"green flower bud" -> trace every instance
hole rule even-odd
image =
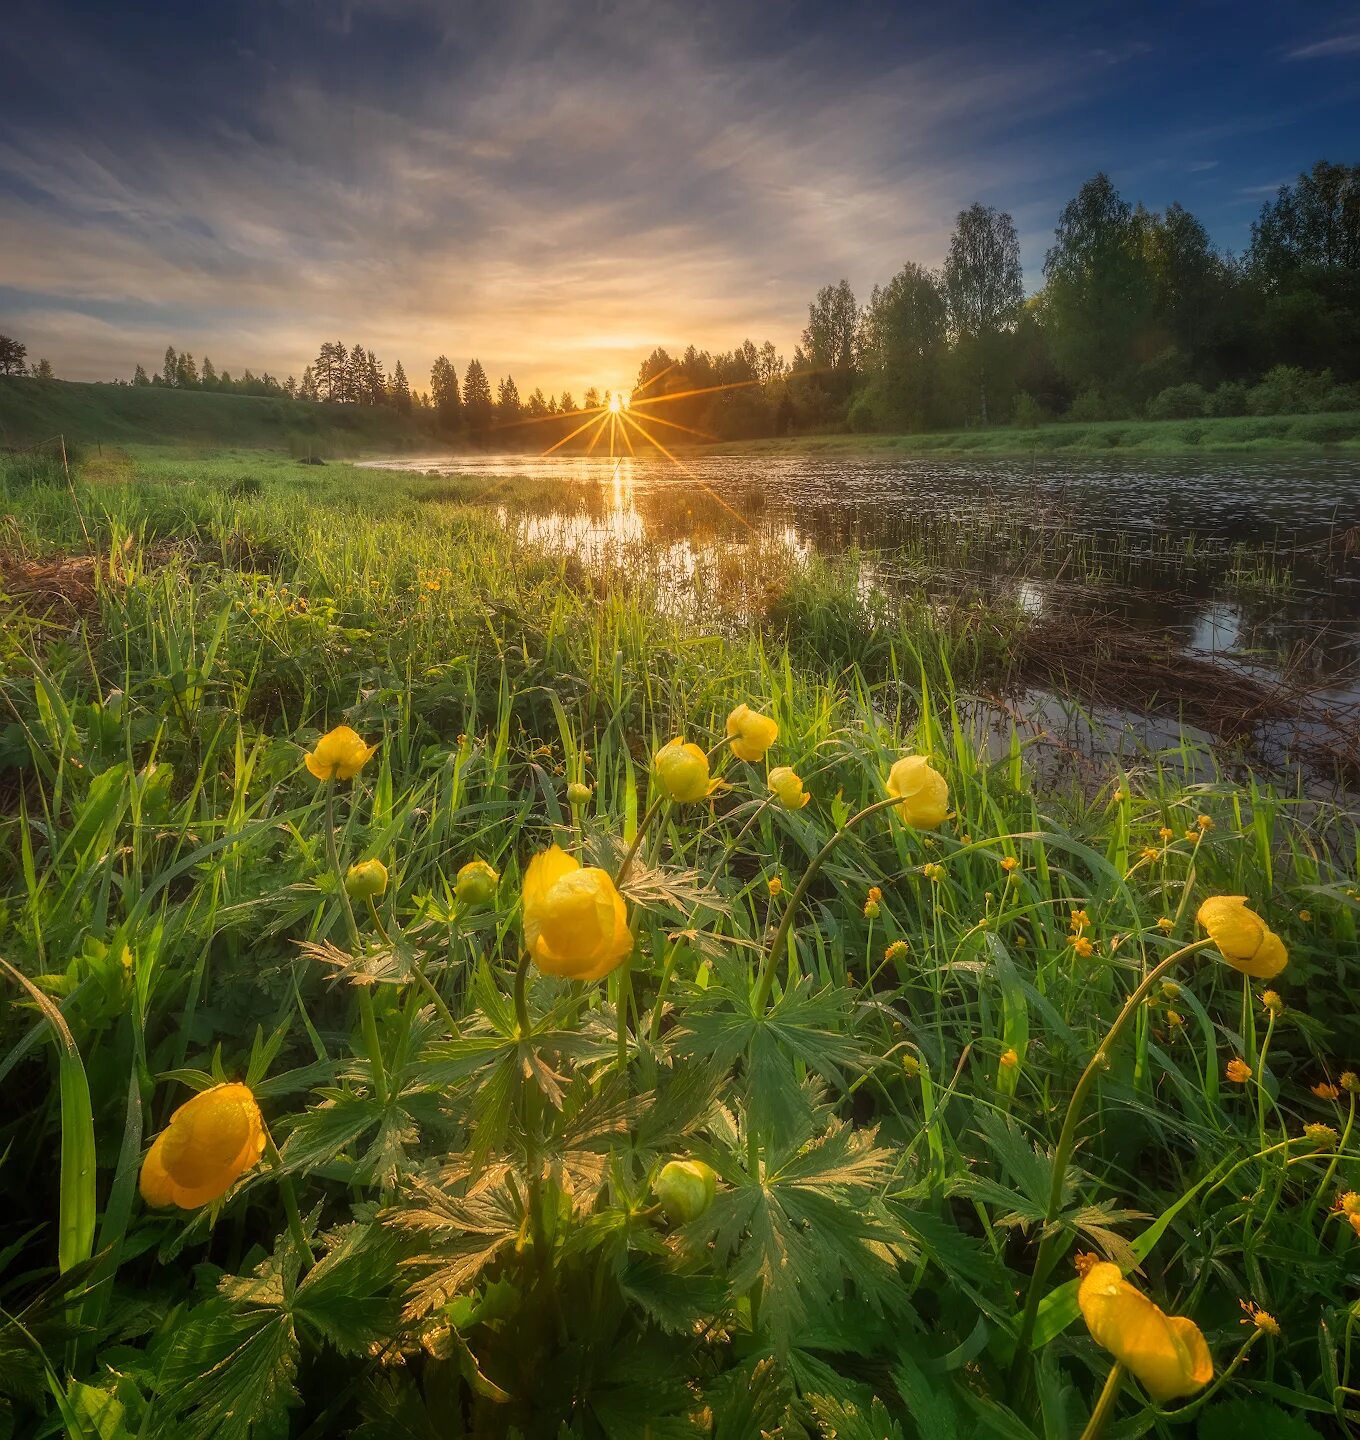
[[[385,893],[388,883],[388,872],[380,860],[372,859],[350,866],[346,874],[345,889],[350,899],[355,901],[376,900]]]
[[[712,1205],[716,1193],[717,1173],[703,1161],[672,1160],[665,1165],[656,1180],[653,1189],[667,1217],[675,1224],[688,1223],[702,1216]]]
[[[470,906],[485,906],[493,900],[499,880],[499,874],[489,863],[479,859],[465,864],[458,872],[455,882],[455,894],[460,903]]]
[[[593,794],[593,789],[590,785],[580,782],[573,782],[568,785],[566,794],[569,804],[574,807],[580,807],[589,803]]]

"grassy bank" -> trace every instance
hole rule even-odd
[[[175,389],[0,377],[0,447],[30,446],[64,433],[68,444],[133,444],[276,447],[298,454],[337,455],[438,447],[430,432],[416,420],[382,408],[321,405],[279,397],[266,398]]]
[[[1210,450],[1261,452],[1292,450],[1311,452],[1333,447],[1353,452],[1360,448],[1360,413],[1331,413],[1327,414],[1156,421],[1063,422],[1028,428],[997,427],[964,431],[903,435],[814,435],[731,443],[707,447],[718,453],[902,453],[1091,454],[1127,452],[1174,455]]]
[[[1111,1369],[1077,1302],[1077,1256],[1100,1253],[1202,1333],[1217,1379],[1190,1376],[1164,1325],[1139,1312],[1183,1394],[1155,1405],[1139,1354],[1112,1394],[1121,1433],[1228,1434],[1346,1433],[1356,1422],[1352,1191],[1360,1190],[1354,979],[1360,960],[1360,842],[1353,814],[1215,770],[1187,744],[1081,786],[1043,781],[1018,736],[990,750],[969,725],[958,688],[1014,637],[1004,610],[960,623],[926,598],[885,618],[850,569],[781,567],[773,554],[705,560],[682,610],[643,545],[607,574],[514,538],[488,510],[416,478],[238,455],[203,461],[135,456],[75,479],[0,484],[0,947],[11,1005],[0,1011],[0,1433],[280,1436],[842,1437],[863,1440],[1081,1434]],[[148,1146],[186,1099],[225,1080],[248,1084],[264,1117],[194,1168],[161,1145],[146,1193],[191,1207],[153,1205],[136,1192]],[[1212,894],[1246,895],[1289,947],[1286,969],[1252,980],[1201,943],[1197,908]],[[596,980],[569,978],[628,946],[598,873],[537,908],[525,952],[525,871],[550,842],[618,880],[631,957]],[[889,768],[906,751],[928,755],[949,788],[947,815],[879,809]],[[668,799],[651,754],[678,733],[703,747],[722,786],[700,799]],[[316,781],[303,758],[342,720],[377,748],[342,780]],[[726,748],[725,718],[741,703],[773,717],[778,741],[753,763]],[[809,803],[789,810],[766,788],[768,765],[795,767]],[[381,887],[343,886],[350,864],[381,860]],[[500,872],[482,894],[457,878],[476,859]]]

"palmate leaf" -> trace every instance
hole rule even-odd
[[[296,1318],[343,1354],[358,1355],[389,1341],[397,1334],[400,1306],[397,1296],[399,1277],[396,1247],[383,1228],[352,1224],[329,1234],[327,1252],[303,1279],[295,1292],[292,1309]]]
[[[828,1440],[903,1440],[903,1431],[891,1417],[880,1400],[875,1397],[866,1411],[852,1401],[844,1401],[817,1394],[810,1394],[805,1398]]]
[[[727,1301],[726,1288],[719,1277],[698,1271],[678,1269],[662,1257],[620,1251],[619,1289],[625,1299],[640,1308],[652,1322],[665,1332],[676,1335],[692,1334],[697,1325],[709,1321],[724,1310]]]
[[[457,1179],[458,1191],[415,1178],[409,1180],[401,1203],[385,1212],[382,1221],[413,1236],[422,1248],[402,1263],[414,1277],[404,1315],[409,1320],[420,1319],[470,1285],[506,1248],[511,1247],[525,1234],[526,1218],[524,1195],[508,1168],[503,1166],[483,1175],[477,1183]]]
[[[791,1389],[772,1356],[764,1356],[749,1368],[743,1367],[727,1372],[710,1388],[705,1397],[713,1416],[712,1440],[767,1440],[782,1433],[780,1428],[787,1414],[792,1397]]]
[[[726,1185],[707,1214],[678,1233],[683,1250],[696,1258],[712,1242],[720,1262],[727,1263],[729,1284],[735,1297],[760,1284],[762,1320],[768,1325],[775,1353],[785,1352],[808,1313],[810,1295],[825,1295],[850,1285],[862,1303],[880,1311],[905,1299],[896,1264],[911,1253],[905,1233],[890,1214],[882,1196],[890,1171],[890,1154],[875,1145],[873,1130],[856,1130],[834,1119],[818,1135],[798,1138],[771,1157],[763,1176],[752,1176],[721,1155],[714,1154]]]

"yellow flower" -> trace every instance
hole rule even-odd
[[[139,1186],[143,1198],[149,1205],[193,1209],[220,1198],[239,1177],[257,1165],[266,1143],[263,1122],[250,1088],[241,1083],[219,1084],[192,1097],[172,1114],[169,1125],[155,1139],[142,1165]]]
[[[1085,937],[1080,935],[1072,937],[1072,946],[1077,956],[1087,958],[1092,955],[1094,947],[1091,941]]]
[[[1327,1101],[1337,1101],[1340,1096],[1340,1089],[1335,1085],[1328,1082],[1320,1082],[1311,1088],[1311,1092],[1315,1097]]]
[[[714,785],[710,780],[708,759],[704,751],[694,744],[677,737],[657,751],[653,759],[653,771],[664,794],[673,801],[684,803],[702,800],[712,792]]]
[[[1184,833],[1184,838],[1191,843],[1195,843],[1201,838],[1201,831],[1193,829],[1187,829]]]
[[[1115,804],[1120,804],[1125,801],[1127,797],[1126,792],[1122,789],[1116,789],[1111,796],[1111,802]]]
[[[1244,1300],[1239,1302],[1242,1309],[1245,1313],[1245,1319],[1240,1323],[1252,1325],[1272,1338],[1278,1338],[1281,1333],[1281,1328],[1274,1316],[1253,1302]]]
[[[1335,1150],[1339,1137],[1335,1128],[1329,1125],[1318,1123],[1311,1123],[1304,1126],[1304,1137],[1313,1142],[1319,1150],[1326,1151]]]
[[[779,766],[770,771],[767,781],[769,789],[777,798],[782,806],[790,811],[800,809],[807,805],[812,797],[804,790],[801,778],[790,766]]]
[[[1179,1013],[1173,1009],[1168,1009],[1166,1019],[1169,1026],[1174,1029],[1184,1027],[1184,1019]]]
[[[577,781],[569,783],[566,793],[568,802],[571,806],[578,807],[588,804],[592,797],[593,791],[592,787],[585,783]]]
[[[1014,1048],[1008,1048],[1003,1052],[999,1058],[1000,1065],[1008,1069],[1012,1069],[1018,1066],[1019,1062],[1018,1054]]]
[[[306,754],[304,760],[307,769],[318,780],[336,779],[345,781],[355,777],[375,752],[377,747],[366,745],[358,734],[346,724],[334,728],[319,739],[313,751]]]
[[[878,918],[880,911],[880,903],[871,899],[866,901],[863,907],[863,914],[865,918],[872,919]]]
[[[1196,825],[1201,832],[1206,832],[1214,827],[1214,823],[1211,817],[1206,814],[1199,814],[1196,819]]]
[[[909,945],[907,941],[899,939],[892,942],[886,948],[884,958],[891,963],[905,958],[909,951]]]
[[[1271,979],[1286,967],[1288,957],[1284,944],[1247,905],[1244,896],[1216,896],[1205,900],[1198,910],[1198,923],[1205,929],[1227,963],[1244,974],[1261,979]]]
[[[385,893],[388,883],[388,872],[380,860],[375,858],[349,866],[345,881],[345,888],[350,900],[377,899]]]
[[[1244,1084],[1252,1078],[1253,1072],[1251,1067],[1242,1058],[1234,1058],[1226,1065],[1225,1077],[1229,1082]]]
[[[921,1062],[917,1057],[909,1053],[904,1053],[901,1062],[903,1071],[908,1078],[917,1078],[921,1072]]]
[[[1301,909],[1298,913],[1298,917],[1302,922],[1307,923],[1312,920],[1311,912],[1307,909]]]
[[[1161,983],[1160,992],[1163,997],[1168,1000],[1173,1000],[1180,997],[1181,988],[1177,982],[1168,980]]]
[[[783,883],[781,877],[776,875],[767,881],[767,886],[768,892],[771,898],[776,898],[782,894],[783,890]]]
[[[696,1160],[672,1160],[663,1167],[652,1188],[667,1216],[673,1223],[689,1223],[701,1217],[711,1206],[716,1194],[717,1174],[708,1164]]]
[[[1174,922],[1171,917],[1159,917],[1156,923],[1158,929],[1165,933],[1169,933],[1174,927]]]
[[[1141,858],[1145,861],[1156,861],[1160,856],[1160,852],[1156,849],[1152,847],[1145,847],[1141,852]]]
[[[593,981],[610,974],[631,951],[633,943],[624,902],[605,870],[581,867],[578,861],[555,845],[533,857],[525,874],[523,893],[523,921],[525,944],[538,967],[546,973],[571,979]]]
[[[1138,1379],[1153,1400],[1160,1404],[1194,1393],[1208,1383],[1213,1374],[1213,1362],[1200,1329],[1187,1317],[1169,1316],[1123,1278],[1118,1266],[1104,1261],[1091,1264],[1078,1286],[1078,1303],[1092,1338]]]
[[[1075,909],[1070,911],[1070,921],[1074,931],[1078,932],[1090,926],[1089,913],[1084,909]]]
[[[1159,829],[1159,838],[1164,842],[1168,841],[1173,837],[1173,832],[1171,828],[1164,826]]]
[[[1019,860],[1013,856],[1005,856],[1000,863],[1002,869],[1008,873],[1013,872],[1019,865]]]
[[[457,873],[454,886],[455,895],[460,903],[470,906],[481,906],[491,903],[500,879],[498,872],[486,860],[476,859],[463,865]]]
[[[882,892],[880,887],[876,886],[870,886],[867,892],[867,901],[874,903],[879,903],[882,898]]]
[[[1342,1213],[1348,1216],[1355,1216],[1360,1215],[1360,1192],[1352,1191],[1346,1191],[1339,1197],[1336,1208]]]
[[[922,867],[922,873],[924,877],[932,881],[939,881],[943,879],[945,874],[944,867],[937,863],[928,863]]]
[[[1339,1076],[1341,1089],[1350,1094],[1360,1094],[1360,1075],[1353,1071],[1345,1071]]]
[[[1264,991],[1261,998],[1263,1007],[1266,1011],[1277,1018],[1284,1013],[1286,1007],[1280,995],[1274,989]]]
[[[732,752],[737,758],[749,762],[759,762],[778,738],[778,725],[774,720],[753,710],[744,703],[734,708],[727,717],[726,730]]]
[[[886,784],[888,795],[902,802],[895,808],[902,820],[914,828],[935,829],[942,823],[948,812],[949,793],[947,782],[930,764],[925,756],[913,755],[898,760],[892,765]]]

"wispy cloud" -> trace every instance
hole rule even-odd
[[[1287,52],[1287,58],[1293,60],[1305,60],[1338,57],[1360,54],[1360,30],[1355,30],[1300,46]]]

